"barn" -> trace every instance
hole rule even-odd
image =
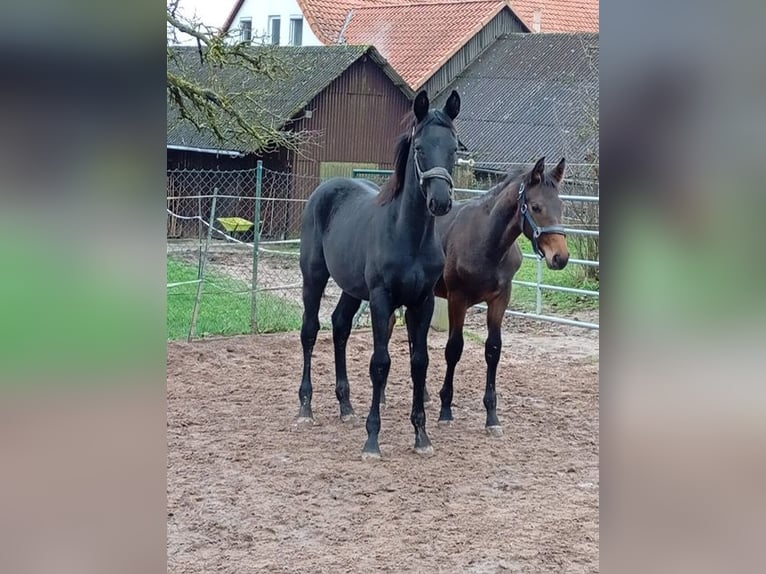
[[[240,216],[252,213],[256,186],[255,168],[259,159],[263,162],[264,172],[262,194],[264,198],[298,200],[307,198],[320,180],[335,175],[351,175],[351,169],[360,167],[389,169],[392,165],[394,144],[400,130],[400,120],[409,110],[414,93],[373,46],[334,46],[270,47],[252,47],[253,52],[270,49],[289,72],[288,76],[271,79],[248,76],[247,71],[234,71],[227,76],[225,89],[232,93],[249,89],[257,94],[258,102],[272,114],[281,130],[307,133],[307,140],[297,151],[282,148],[263,153],[251,153],[220,142],[211,131],[200,131],[188,121],[179,120],[174,109],[168,104],[167,149],[168,197],[179,198],[210,194],[214,187],[220,195],[238,199],[221,202],[216,211],[221,217]],[[300,202],[294,202],[280,213],[278,222],[264,213],[263,236],[285,237],[295,230],[301,207]],[[179,47],[181,58],[194,71],[194,61],[199,59],[196,47]],[[195,203],[178,200],[173,212],[182,216],[198,212]],[[174,233],[183,235],[183,226]],[[200,76],[205,71],[198,65]]]

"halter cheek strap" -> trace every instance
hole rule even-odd
[[[542,227],[538,226],[534,220],[528,208],[528,199],[526,195],[526,188],[523,182],[519,188],[518,201],[520,208],[522,218],[521,225],[523,234],[523,220],[526,220],[532,230],[532,246],[535,253],[540,259],[544,258],[544,254],[539,245],[539,237],[545,233],[552,233],[567,236],[563,226],[559,225],[546,226]]]
[[[434,167],[428,170],[423,171],[420,166],[417,154],[417,151],[413,150],[413,154],[415,169],[421,191],[425,197],[425,192],[423,186],[428,179],[442,179],[448,183],[450,190],[450,199],[453,195],[454,185],[452,177],[449,171],[442,167]],[[412,142],[414,142],[415,129],[413,128],[411,139]]]

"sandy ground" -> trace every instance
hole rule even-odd
[[[314,353],[314,427],[296,426],[301,363],[298,333],[168,343],[168,570],[175,573],[210,572],[410,572],[425,573],[564,572],[598,572],[599,469],[598,464],[598,336],[593,331],[508,319],[498,377],[498,411],[505,433],[501,438],[487,436],[483,429],[485,413],[482,403],[485,370],[482,317],[476,314],[456,376],[453,427],[438,427],[438,399],[427,407],[428,430],[436,455],[424,459],[413,453],[414,435],[409,419],[411,400],[406,331],[398,326],[391,342],[392,364],[380,438],[383,460],[362,462],[360,455],[366,434],[364,423],[370,400],[368,369],[371,347],[370,330],[355,330],[348,346],[352,401],[359,417],[355,424],[340,423],[335,396],[331,333],[322,331]],[[443,347],[447,336],[432,331],[430,338],[429,390],[436,398],[444,372]]]

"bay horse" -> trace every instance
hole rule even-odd
[[[448,215],[438,220],[437,229],[446,257],[445,268],[435,287],[435,295],[448,300],[449,335],[445,350],[447,369],[440,395],[441,403],[439,424],[453,421],[452,408],[454,371],[463,351],[463,327],[467,308],[481,302],[487,303],[487,338],[485,344],[485,359],[487,364],[486,387],[483,401],[487,412],[486,427],[488,433],[499,436],[503,433],[496,411],[495,379],[502,345],[501,326],[511,295],[512,279],[522,264],[522,254],[516,240],[522,233],[531,240],[534,252],[552,269],[564,269],[569,257],[565,233],[561,225],[562,205],[558,190],[566,169],[564,157],[549,173],[545,171],[544,158],[540,158],[531,170],[517,170],[507,174],[505,178],[481,197],[456,202]]]
[[[389,319],[397,307],[406,306],[405,319],[410,340],[410,359],[413,394],[411,421],[415,430],[415,452],[429,455],[433,450],[426,431],[426,419],[423,399],[428,362],[427,335],[434,306],[434,285],[444,269],[444,254],[435,233],[435,219],[448,213],[452,207],[453,185],[451,176],[458,144],[453,122],[460,110],[460,96],[453,90],[443,109],[431,110],[427,92],[421,91],[413,102],[413,120],[397,143],[394,174],[380,191],[373,183],[358,179],[334,178],[319,185],[309,198],[302,219],[300,251],[304,309],[301,339],[303,354],[303,371],[299,394],[300,404],[299,421],[312,421],[311,355],[319,328],[318,313],[321,297],[330,276],[343,291],[332,317],[336,378],[336,396],[339,402],[341,419],[346,420],[353,416],[346,367],[346,346],[355,313],[364,299],[369,301],[372,324],[374,348],[370,363],[370,375],[373,387],[371,407],[366,422],[367,437],[362,458],[379,458],[380,404],[390,368],[389,343]]]

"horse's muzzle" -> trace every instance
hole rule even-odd
[[[452,200],[448,199],[446,203],[444,202],[436,202],[432,197],[428,203],[428,208],[431,214],[435,216],[441,216],[447,214],[451,210],[452,204]]]
[[[452,193],[453,191],[451,183],[441,178],[434,178],[424,183],[427,185],[425,196],[427,208],[432,215],[437,216],[442,216],[448,213],[452,207]]]
[[[547,268],[554,270],[560,270],[566,267],[569,259],[569,253],[566,238],[566,236],[556,233],[545,233],[539,239],[539,245],[545,257]]]
[[[555,253],[550,259],[546,258],[546,263],[549,268],[553,270],[559,270],[563,269],[567,265],[569,257],[568,253],[563,254]]]

